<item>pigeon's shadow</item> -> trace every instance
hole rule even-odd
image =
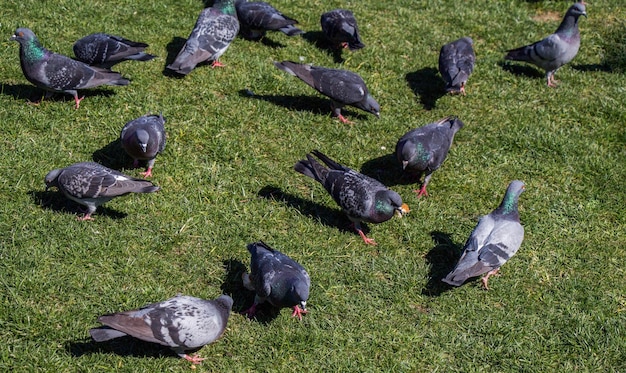
[[[44,209],[48,209],[57,212],[76,214],[78,216],[82,216],[85,211],[82,206],[64,197],[62,192],[44,191],[30,191],[26,193],[29,194],[35,204],[39,205]],[[103,206],[99,206],[96,213],[93,215],[102,215],[107,216],[113,219],[120,219],[125,218],[128,214],[113,210]]]
[[[100,149],[93,152],[92,157],[93,161],[101,164],[107,167],[117,170],[121,170],[126,167],[130,164],[132,164],[132,158],[126,154],[122,147],[120,137],[105,146]]]
[[[439,75],[437,69],[431,67],[427,67],[416,71],[406,74],[405,78],[409,86],[415,95],[419,97],[421,103],[426,110],[431,110],[436,107],[437,100],[446,94],[445,88],[445,84]]]
[[[450,236],[450,234],[438,231],[432,231],[430,234],[435,244],[435,246],[424,256],[429,266],[429,281],[422,290],[422,295],[431,296],[439,296],[453,287],[441,281],[449,272],[453,270],[461,254],[463,246],[459,244],[454,243]]]
[[[576,65],[571,65],[572,69],[583,72],[609,72],[609,73],[613,71],[609,65],[607,64],[574,64]]]
[[[241,39],[246,40],[251,42],[255,42],[263,44],[263,45],[273,49],[283,48],[286,46],[283,44],[275,41],[267,37],[267,35],[261,36],[262,37],[253,38],[245,36],[240,32],[240,34],[238,35]]]
[[[159,358],[164,356],[177,357],[177,355],[168,347],[154,343],[146,342],[129,336],[125,336],[102,342],[94,342],[91,338],[78,341],[69,341],[66,345],[66,350],[74,357],[79,357],[86,355],[97,353],[113,353],[120,356],[130,356],[142,358]]]
[[[401,184],[405,177],[402,171],[402,167],[397,160],[395,154],[388,154],[366,161],[361,167],[360,172],[377,180],[387,186],[391,186]],[[405,184],[409,184],[408,180]]]
[[[501,61],[497,64],[504,70],[518,76],[523,76],[531,78],[544,78],[546,74],[542,74],[539,70],[528,65],[517,64],[513,64],[503,61]]]
[[[69,101],[74,102],[74,98],[69,94],[65,94],[61,92],[47,92],[32,85],[20,84],[2,84],[1,91],[2,94],[12,96],[16,99],[26,100],[28,103],[37,104],[41,102],[51,101],[54,102],[60,101],[64,102]],[[79,95],[87,97],[94,96],[102,96],[109,97],[117,94],[112,90],[96,88],[90,88],[92,89],[80,90]],[[50,96],[46,97],[47,93]]]
[[[204,8],[212,7],[215,3],[215,0],[204,0],[202,1]]]
[[[302,34],[303,39],[313,45],[317,48],[326,52],[329,56],[333,57],[333,62],[338,64],[344,62],[342,55],[342,49],[334,47],[326,37],[322,31],[309,31]]]

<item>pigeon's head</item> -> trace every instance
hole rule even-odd
[[[58,178],[62,170],[63,169],[56,169],[51,171],[46,175],[44,180],[46,185],[46,191],[50,188],[54,186],[54,187],[58,187]]]
[[[226,295],[221,295],[214,301],[217,303],[224,309],[228,311],[229,313],[232,308],[233,303],[233,299],[230,296]]]
[[[137,144],[140,148],[143,153],[146,153],[150,137],[148,132],[144,130],[137,130],[136,133],[136,138]]]
[[[368,94],[364,101],[362,101],[360,106],[358,107],[365,111],[374,114],[378,119],[380,116],[380,107],[378,103],[372,96]]]
[[[18,28],[15,32],[10,38],[9,40],[14,41],[12,40],[17,41],[20,43],[22,43],[34,40],[36,37],[32,30],[31,30],[27,28]]]
[[[577,2],[570,7],[568,11],[568,13],[577,17],[577,18],[582,15],[583,16],[587,17],[586,8],[586,3],[583,1],[579,1],[581,2]]]
[[[391,218],[395,214],[402,216],[410,211],[408,205],[403,203],[399,194],[394,191],[386,189],[388,190],[382,190],[376,193],[374,209],[374,215],[372,219],[372,222],[376,223],[385,221]]]
[[[469,37],[463,37],[459,40],[461,40],[468,44],[473,45],[474,43],[473,44],[473,39]]]
[[[304,281],[298,279],[293,282],[290,290],[286,296],[285,303],[291,306],[296,305],[300,305],[303,310],[306,310],[306,302],[309,296],[309,288],[308,284]]]

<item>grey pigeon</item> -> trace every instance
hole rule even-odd
[[[554,75],[559,68],[568,63],[577,55],[580,45],[580,34],[578,26],[578,20],[581,15],[587,17],[586,8],[586,4],[582,1],[574,4],[568,9],[561,23],[554,34],[552,34],[544,39],[529,45],[510,50],[505,57],[506,60],[524,61],[535,65],[545,70],[546,72],[547,85],[554,88],[558,82],[554,79]]]
[[[123,86],[131,83],[120,74],[109,70],[91,66],[62,55],[51,52],[42,46],[33,32],[26,28],[18,28],[10,39],[20,43],[20,59],[22,71],[27,80],[36,86],[50,92],[61,92],[73,95],[76,109],[78,109],[81,101],[84,97],[78,98],[77,89],[91,88],[102,85],[114,85]]]
[[[426,188],[431,178],[433,172],[439,168],[445,160],[454,138],[456,132],[464,126],[464,123],[455,116],[449,116],[440,120],[412,130],[401,137],[397,143],[395,152],[398,160],[402,165],[403,169],[406,173],[417,175],[419,177],[425,173],[425,177],[421,187],[417,192],[417,196],[428,195]]]
[[[307,155],[307,160],[302,160],[295,164],[294,170],[314,179],[323,185],[327,191],[352,221],[355,229],[366,244],[377,245],[374,240],[366,237],[361,228],[360,222],[377,223],[384,222],[392,218],[395,212],[400,216],[409,211],[409,207],[403,203],[399,194],[389,189],[377,180],[357,172],[334,161],[319,151],[315,150]],[[328,168],[316,161],[312,155],[318,157]]]
[[[132,157],[134,161],[134,167],[138,167],[138,161],[143,160],[147,161],[147,171],[141,174],[145,177],[152,177],[152,171],[155,161],[156,156],[164,151],[166,145],[165,118],[161,115],[145,115],[126,123],[121,132],[120,137],[122,146],[126,153]]]
[[[502,265],[510,259],[518,250],[524,238],[524,229],[520,222],[518,208],[518,200],[525,187],[523,181],[515,180],[510,183],[499,207],[487,215],[481,217],[466,243],[462,255],[453,271],[441,280],[453,286],[461,286],[467,279],[487,273],[482,279],[483,286],[488,290],[488,278],[497,273]]]
[[[217,0],[212,7],[202,10],[191,33],[184,46],[178,54],[176,58],[167,68],[179,74],[186,75],[190,73],[199,63],[207,61],[212,61],[212,67],[224,66],[218,60],[221,55],[225,52],[238,33],[240,26],[237,17],[234,0]]]
[[[55,186],[69,199],[87,207],[89,211],[79,220],[94,220],[90,217],[96,210],[98,206],[107,202],[116,197],[132,193],[150,193],[158,191],[160,188],[149,181],[128,176],[94,162],[83,162],[74,164],[64,168],[50,171],[45,177],[46,189]]]
[[[474,41],[468,37],[464,37],[444,45],[440,50],[439,61],[439,70],[446,84],[445,90],[450,93],[460,93],[465,95],[465,85],[474,68],[475,60],[475,54],[472,46]]]
[[[144,43],[132,41],[119,36],[102,33],[94,33],[77,40],[73,46],[74,55],[77,59],[90,65],[94,65],[105,68],[109,68],[117,63],[128,60],[147,61],[154,59],[156,56],[143,52],[149,45]]]
[[[266,31],[280,31],[288,36],[295,36],[303,33],[303,31],[293,25],[299,22],[283,14],[271,5],[263,1],[248,2],[244,0],[238,0],[235,5],[238,19],[240,23],[240,32],[245,39],[257,40],[265,36]]]
[[[266,301],[278,308],[293,307],[292,317],[297,317],[302,321],[302,314],[307,314],[306,305],[309,296],[310,278],[305,269],[298,263],[286,255],[270,247],[262,242],[248,244],[247,248],[251,255],[251,265],[250,274],[244,273],[242,276],[244,287],[255,292],[254,304],[245,312],[249,317],[255,316],[257,306]]]
[[[346,70],[334,69],[313,66],[305,64],[301,64],[290,61],[274,62],[274,64],[277,68],[297,77],[316,90],[331,99],[331,107],[333,116],[337,116],[342,123],[352,123],[341,115],[341,108],[346,105],[353,106],[365,111],[373,114],[378,118],[380,115],[380,107],[377,101],[370,95],[363,79],[357,74]]]
[[[213,342],[220,338],[225,330],[233,303],[232,297],[223,294],[214,300],[206,300],[190,296],[178,295],[162,302],[147,305],[139,309],[100,316],[97,320],[106,326],[90,329],[89,333],[96,342],[102,342],[128,335],[141,340],[167,346],[181,357],[195,364],[199,364],[205,359],[196,355],[192,356],[188,355]]]
[[[357,50],[365,47],[365,45],[360,38],[356,19],[350,10],[340,9],[336,9],[322,14],[320,21],[323,33],[333,44],[338,45],[344,48],[346,47],[352,50]]]

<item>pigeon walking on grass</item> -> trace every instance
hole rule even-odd
[[[461,286],[467,279],[487,273],[482,279],[483,287],[488,290],[488,280],[490,276],[497,274],[501,266],[511,258],[518,250],[524,238],[524,229],[520,222],[518,208],[518,200],[525,187],[523,182],[516,180],[509,184],[505,195],[499,207],[487,215],[481,217],[466,243],[462,255],[453,271],[441,280],[453,286]]]
[[[76,59],[85,63],[105,68],[109,68],[116,64],[126,60],[147,61],[154,59],[156,56],[143,52],[149,45],[144,43],[132,41],[119,36],[102,33],[95,33],[84,37],[75,42],[73,49]]]
[[[568,63],[577,55],[580,45],[580,34],[578,26],[578,21],[580,16],[587,16],[585,3],[581,1],[572,5],[567,11],[560,25],[554,33],[544,39],[529,45],[507,51],[508,52],[504,59],[527,62],[535,65],[546,71],[546,75],[547,85],[554,88],[558,82],[554,79],[554,75],[559,68]]]
[[[197,365],[205,359],[196,355],[192,356],[188,355],[217,340],[225,330],[231,310],[233,302],[232,298],[227,295],[222,295],[214,300],[206,300],[190,296],[179,295],[161,302],[147,305],[139,309],[100,316],[97,320],[106,326],[90,329],[89,333],[96,342],[101,342],[129,335],[143,341],[155,343],[169,347],[181,357]]]
[[[322,184],[335,201],[343,210],[354,224],[354,228],[366,244],[376,245],[375,241],[367,237],[361,229],[361,222],[374,223],[382,223],[392,218],[396,213],[400,216],[410,211],[408,205],[404,204],[399,194],[389,189],[384,185],[376,180],[337,163],[319,151],[315,150],[310,154],[306,154],[308,159],[299,161],[294,167],[295,171],[312,178]],[[320,164],[312,155],[320,159],[327,167]]]
[[[155,161],[156,156],[164,151],[166,145],[165,118],[161,115],[145,115],[126,123],[121,132],[120,137],[122,146],[126,153],[132,157],[134,161],[133,167],[138,167],[139,160],[147,161],[147,172],[140,173],[145,177],[152,177],[152,171]]]
[[[468,37],[464,37],[444,45],[440,50],[439,61],[439,70],[446,85],[445,90],[450,93],[460,93],[465,95],[465,85],[474,68],[475,60],[475,54],[472,46],[474,41]]]
[[[158,191],[160,188],[149,181],[128,176],[94,162],[83,162],[74,164],[64,168],[50,171],[45,178],[46,190],[52,187],[56,187],[69,199],[87,207],[88,211],[80,220],[94,220],[91,216],[96,210],[98,206],[107,202],[116,197],[132,193],[150,193]]]
[[[262,1],[247,2],[246,0],[237,0],[235,4],[237,13],[237,17],[240,23],[240,32],[245,39],[258,40],[265,36],[266,31],[280,31],[288,36],[295,36],[303,33],[303,31],[295,26],[293,26],[299,22],[283,14],[271,5]]]
[[[124,78],[119,73],[97,67],[90,66],[84,63],[50,51],[43,47],[33,32],[26,28],[18,28],[10,39],[20,43],[20,61],[22,70],[27,80],[36,86],[49,92],[61,92],[73,95],[75,102],[75,108],[78,109],[81,101],[84,97],[79,98],[76,90],[95,87],[102,85],[112,85],[125,86],[131,82]]]
[[[255,292],[254,304],[244,313],[251,317],[255,316],[257,306],[266,301],[278,308],[289,307],[293,308],[292,317],[297,317],[302,321],[302,315],[307,313],[306,304],[309,296],[310,278],[305,269],[298,263],[286,255],[270,247],[262,242],[248,244],[247,248],[251,255],[251,265],[250,274],[244,273],[242,276],[244,287]]]
[[[357,50],[365,47],[359,35],[357,23],[353,13],[349,10],[341,9],[336,9],[322,14],[320,21],[323,32],[327,38],[333,45],[352,50]]]

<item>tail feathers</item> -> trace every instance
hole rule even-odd
[[[138,193],[151,193],[156,192],[160,190],[160,187],[152,185],[148,185],[150,186],[146,186],[136,191]]]
[[[279,29],[279,30],[288,36],[293,36],[298,35],[303,33],[304,32],[300,29],[292,25],[288,25]]]
[[[90,79],[89,84],[83,88],[87,88],[95,86],[104,84],[109,85],[124,86],[129,85],[131,81],[123,77],[120,73],[112,71],[105,69],[99,69],[95,67],[90,67],[96,71],[95,75]]]
[[[121,337],[128,335],[127,334],[117,330],[109,327],[103,326],[104,327],[90,329],[89,332],[94,341],[99,342],[107,341],[113,339]]]
[[[348,48],[352,51],[364,48],[366,46],[359,40],[361,39],[358,39],[353,42],[348,43]]]
[[[319,182],[324,184],[327,174],[330,171],[314,159],[310,154],[307,154],[307,160],[302,160],[298,162],[294,166],[294,170],[314,179]]]
[[[317,157],[323,162],[330,168],[336,170],[348,171],[350,169],[336,162],[318,150],[313,150],[311,153]]]
[[[294,76],[298,76],[294,70],[298,68],[300,64],[290,61],[276,62],[275,60],[274,64],[277,68],[290,74]]]
[[[157,57],[156,56],[143,52],[142,52],[126,57],[127,59],[139,61],[148,61],[153,59]]]
[[[528,46],[524,46],[522,47],[506,51],[509,52],[503,57],[507,60],[524,61],[529,61],[529,59]]]
[[[449,275],[442,279],[442,281],[450,285],[455,286],[461,286],[468,278],[469,277],[461,276],[463,277],[458,277],[454,276],[454,273],[449,274]]]
[[[310,65],[297,63],[292,61],[284,61],[282,62],[274,62],[274,65],[278,68],[292,75],[297,77],[303,81],[310,86],[315,88],[315,82],[311,72],[312,67]]]
[[[197,49],[193,50],[187,46],[187,43],[179,53],[174,61],[169,65],[166,68],[175,72],[179,74],[186,75],[188,74],[201,62],[209,60],[211,58],[211,54],[207,51],[201,49]]]

